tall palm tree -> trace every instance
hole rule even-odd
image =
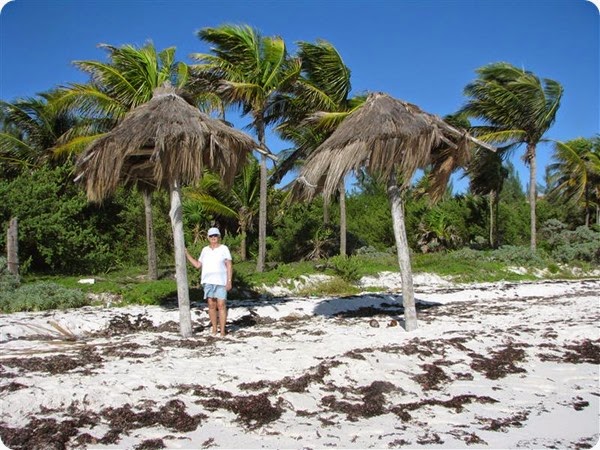
[[[113,128],[116,124],[127,112],[151,99],[155,89],[168,82],[178,87],[186,85],[188,81],[188,66],[175,60],[175,47],[170,47],[158,52],[151,42],[140,48],[129,45],[118,47],[106,44],[98,45],[108,52],[108,62],[90,60],[74,61],[74,65],[91,76],[91,82],[84,84],[73,83],[63,90],[59,102],[62,106],[77,110],[82,114],[100,124],[101,130],[105,132]],[[142,192],[146,221],[146,229],[148,260],[148,278],[158,279],[158,272],[152,209],[152,188],[141,183],[137,188]],[[90,138],[95,139],[99,135],[94,135]]]
[[[284,121],[278,128],[280,135],[285,139],[292,141],[296,146],[294,150],[286,154],[272,174],[271,179],[273,183],[279,182],[286,174],[307,157],[328,137],[349,113],[364,102],[365,96],[350,98],[351,84],[350,79],[351,71],[344,63],[340,54],[332,44],[324,40],[318,40],[314,43],[301,41],[297,43],[299,49],[298,56],[301,61],[301,75],[295,84],[293,92],[284,95],[286,106],[283,111]],[[345,186],[343,179],[338,187],[340,207],[340,255],[346,255],[346,231]],[[324,203],[325,217],[327,218],[328,204]]]
[[[247,26],[224,25],[217,28],[204,28],[198,32],[198,37],[213,46],[213,54],[194,53],[190,56],[199,63],[193,66],[194,74],[199,78],[205,80],[212,90],[218,94],[226,104],[240,106],[243,115],[251,115],[252,119],[251,127],[255,132],[259,143],[263,149],[267,149],[265,132],[268,125],[277,121],[279,116],[276,112],[280,105],[277,94],[290,88],[300,73],[300,64],[298,60],[288,56],[284,40],[280,37],[264,37],[257,30]],[[262,152],[260,166],[261,179],[260,190],[259,235],[259,247],[256,270],[260,273],[264,270],[266,255],[267,187],[267,154]]]
[[[591,216],[591,207],[594,200],[595,192],[600,182],[600,151],[597,138],[595,146],[593,140],[580,138],[565,142],[556,142],[553,158],[555,162],[548,167],[550,186],[549,196],[563,200],[567,202],[582,203],[585,216],[585,225],[589,227]]]
[[[523,158],[530,170],[529,191],[531,240],[530,244],[532,252],[536,250],[536,147],[553,123],[560,105],[563,89],[559,82],[549,79],[541,80],[531,72],[520,69],[508,63],[500,62],[477,68],[478,78],[464,88],[464,92],[468,99],[467,103],[460,111],[466,115],[483,121],[483,125],[474,127],[474,134],[484,141],[496,144],[526,145],[526,151]]]

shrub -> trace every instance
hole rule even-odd
[[[565,224],[555,219],[552,219],[545,222],[540,233],[545,240],[544,245],[555,260],[565,263],[572,263],[578,261],[596,263],[600,263],[600,232],[582,225],[574,230],[569,230]]]
[[[88,304],[85,294],[81,290],[73,289],[69,289],[55,283],[49,282],[35,282],[37,283],[25,284],[12,291],[0,291],[0,311],[7,313],[23,311],[41,311],[53,309],[62,309],[82,307]]]
[[[485,253],[468,247],[463,248],[450,253],[453,259],[458,260],[475,261],[479,261],[484,258]]]
[[[8,264],[6,258],[0,256],[0,293],[5,292],[13,291],[18,288],[20,282],[18,277],[12,274],[8,270]]]
[[[508,245],[500,247],[499,249],[490,252],[489,258],[493,261],[498,261],[508,265],[514,265],[532,267],[546,267],[547,262],[542,251],[533,252],[529,247]]]
[[[592,230],[584,226],[582,226],[573,231],[566,231],[561,234],[564,236],[564,241],[559,244],[552,250],[552,254],[555,259],[564,263],[568,263],[578,261],[590,262],[595,263],[600,263],[600,233]]]
[[[353,282],[358,281],[361,277],[361,263],[359,259],[354,257],[350,257],[342,256],[338,255],[329,259],[328,264],[334,271],[338,275],[344,280],[348,282]]]

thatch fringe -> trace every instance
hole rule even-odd
[[[364,104],[344,120],[333,134],[312,153],[301,170],[299,180],[294,184],[293,192],[296,197],[310,198],[321,191],[326,199],[335,194],[340,182],[346,174],[364,167],[370,173],[388,179],[392,171],[396,171],[403,183],[404,188],[408,185],[417,169],[426,167],[431,164],[434,170],[431,172],[439,178],[432,178],[432,196],[437,197],[442,195],[451,172],[469,160],[469,148],[475,144],[490,147],[473,138],[465,131],[454,128],[437,116],[424,112],[417,106],[391,97],[382,93],[375,93],[370,95]]]
[[[134,109],[110,132],[91,143],[77,161],[78,176],[84,180],[88,197],[92,201],[100,201],[113,193],[119,184],[136,185],[143,189],[164,188],[173,180],[186,184],[198,181],[206,168],[218,173],[226,184],[231,184],[239,166],[246,161],[247,154],[259,146],[250,136],[206,115],[177,95],[173,88],[159,88],[150,101]]]

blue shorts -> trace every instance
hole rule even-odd
[[[210,298],[214,298],[223,300],[227,300],[227,291],[225,286],[212,284],[203,284],[204,292],[204,299]]]

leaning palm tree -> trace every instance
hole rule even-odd
[[[469,99],[461,111],[469,116],[482,120],[484,124],[473,128],[472,132],[484,141],[496,144],[526,145],[524,160],[530,169],[529,192],[530,212],[531,248],[534,252],[536,248],[536,147],[553,123],[560,105],[563,89],[558,82],[548,79],[541,80],[531,72],[520,69],[508,63],[500,62],[481,67],[477,71],[479,78],[467,85],[464,92]]]
[[[266,149],[266,127],[279,116],[275,112],[279,106],[277,94],[281,91],[288,89],[299,75],[300,67],[299,61],[288,57],[285,44],[281,37],[263,37],[256,29],[246,26],[223,25],[217,28],[204,28],[198,32],[199,38],[212,45],[214,54],[195,53],[190,56],[200,64],[192,66],[195,75],[206,83],[212,91],[218,93],[225,103],[241,107],[243,115],[251,114],[252,118],[251,126],[256,133],[258,141],[262,148]],[[261,273],[264,269],[266,254],[267,188],[267,153],[262,153],[260,167],[261,173],[259,224],[259,246],[256,270]]]
[[[315,44],[302,41],[297,43],[299,48],[298,55],[301,61],[301,75],[294,85],[293,92],[282,95],[286,105],[282,112],[284,120],[277,128],[281,136],[295,144],[295,149],[285,154],[271,176],[272,183],[278,183],[287,173],[298,165],[329,136],[350,112],[364,102],[364,97],[351,97],[350,69],[345,65],[340,54],[332,44],[324,40],[317,40]],[[340,210],[340,254],[346,256],[346,234],[345,185],[343,179],[338,187]],[[327,201],[324,205],[326,223],[328,215],[328,206]]]
[[[579,138],[566,142],[555,142],[554,162],[548,167],[548,171],[551,188],[548,197],[559,199],[571,203],[582,203],[585,216],[585,225],[590,227],[591,207],[594,196],[594,189],[598,189],[600,177],[600,153],[597,147],[594,152],[594,142],[590,139]]]
[[[167,82],[171,82],[179,88],[188,85],[188,67],[183,63],[175,61],[175,48],[171,47],[158,51],[151,42],[140,48],[129,45],[118,47],[106,44],[98,45],[108,52],[108,62],[89,60],[74,61],[74,65],[91,76],[91,82],[83,84],[74,83],[63,89],[59,102],[64,107],[77,110],[80,114],[94,120],[101,132],[110,131],[128,111],[150,100],[154,90]],[[146,222],[146,232],[148,263],[148,279],[158,279],[158,273],[155,240],[153,228],[152,193],[143,184],[137,186],[143,197]],[[62,149],[70,152],[73,148],[82,150],[81,146],[75,147],[71,141],[71,146]],[[87,141],[96,139],[101,134],[92,134]]]
[[[240,165],[245,162],[246,155],[258,146],[253,139],[221,122],[202,113],[179,96],[172,87],[156,88],[153,98],[148,102],[134,109],[112,130],[92,143],[78,159],[78,178],[84,178],[88,199],[92,201],[101,201],[115,191],[118,185],[134,182],[149,188],[166,189],[170,192],[171,203],[170,216],[173,230],[177,287],[180,317],[180,333],[184,338],[192,334],[182,217],[181,186],[197,181],[202,175],[204,169],[209,168],[218,173],[226,184],[231,183]]]
[[[464,166],[469,157],[469,147],[475,143],[491,149],[490,146],[473,138],[463,131],[451,126],[438,117],[424,112],[415,105],[398,100],[382,93],[369,94],[365,103],[349,115],[329,138],[308,157],[294,186],[295,197],[311,198],[320,190],[327,199],[337,190],[340,182],[348,172],[364,169],[371,175],[386,181],[391,208],[398,258],[402,279],[403,301],[406,329],[410,331],[417,328],[417,320],[409,250],[404,219],[404,197],[417,168],[431,167],[429,187],[432,199],[436,200],[442,196],[452,171],[459,166]]]

